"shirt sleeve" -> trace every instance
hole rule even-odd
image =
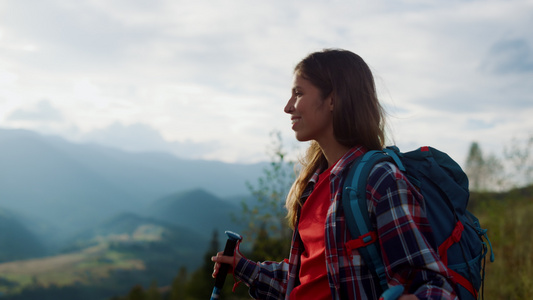
[[[431,229],[424,210],[422,197],[397,168],[392,163],[380,163],[374,167],[369,177],[367,188],[367,193],[371,218],[378,233],[384,266],[386,270],[389,286],[404,284],[407,293],[414,294],[420,299],[457,299],[446,268],[435,251],[435,244]]]
[[[281,262],[263,262],[259,263],[243,258],[237,264],[234,271],[235,276],[243,281],[249,288],[250,295],[255,299],[282,299],[284,298],[287,286],[288,270],[288,262],[285,260]]]

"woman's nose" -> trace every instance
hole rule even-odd
[[[293,97],[291,97],[288,101],[284,109],[284,112],[288,114],[292,113],[294,109],[294,104]]]

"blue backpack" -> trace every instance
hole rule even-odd
[[[379,279],[382,290],[393,293],[392,288],[388,290],[387,281],[378,243],[376,233],[371,231],[372,227],[369,219],[366,198],[366,184],[371,170],[377,163],[385,161],[393,162],[404,174],[412,184],[418,188],[424,198],[426,213],[438,246],[435,250],[449,270],[455,284],[459,299],[477,299],[484,277],[484,259],[490,246],[490,261],[494,261],[491,244],[486,234],[487,230],[481,228],[478,219],[467,210],[467,206],[469,198],[468,179],[466,175],[458,164],[446,154],[431,147],[422,147],[411,152],[401,153],[397,147],[393,146],[380,151],[369,151],[356,161],[350,170],[344,184],[342,198],[342,203],[345,214],[347,225],[354,240],[346,244],[353,249],[357,248],[365,262]],[[399,294],[404,290],[400,288]]]

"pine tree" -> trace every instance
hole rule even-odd
[[[480,147],[477,142],[472,142],[470,147],[469,152],[466,163],[466,172],[469,179],[469,188],[474,191],[480,190],[483,174],[484,161],[482,152]]]
[[[191,297],[191,299],[206,299],[210,298],[212,290],[214,285],[214,281],[212,277],[213,269],[213,263],[210,258],[215,255],[217,252],[221,251],[218,236],[218,232],[214,230],[208,251],[204,254],[203,263],[201,267],[193,273],[187,285],[186,290],[187,297]]]
[[[285,245],[286,241],[279,238],[273,238],[263,224],[260,228],[256,239],[253,245],[251,254],[250,255],[250,259],[254,260],[267,261],[280,261],[287,258],[288,254],[285,250]]]
[[[146,300],[146,296],[144,290],[142,286],[138,284],[138,285],[133,286],[129,293],[127,297],[128,300]]]
[[[185,296],[185,290],[187,283],[187,276],[188,278],[187,270],[185,267],[181,267],[179,271],[177,276],[174,279],[172,283],[171,290],[168,300],[182,300],[186,299]]]
[[[153,281],[149,288],[146,292],[146,299],[149,300],[161,300],[161,295],[159,291],[157,281]]]

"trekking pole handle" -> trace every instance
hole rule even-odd
[[[220,294],[225,282],[225,279],[231,265],[224,263],[220,265],[219,270],[215,279],[215,282],[212,294],[210,299],[215,300],[219,298]],[[223,254],[225,256],[233,256],[235,249],[238,241],[242,240],[242,237],[238,234],[234,232],[230,231],[225,231],[226,236],[227,234],[228,239],[227,239]]]

